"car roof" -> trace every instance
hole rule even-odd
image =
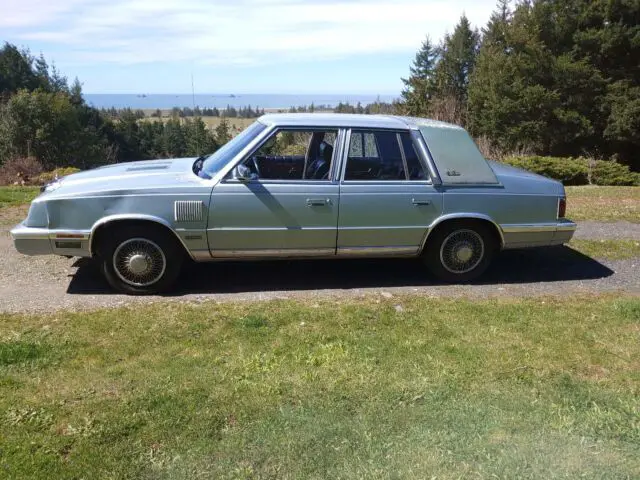
[[[417,129],[421,127],[446,128],[462,128],[452,124],[429,119],[388,115],[349,114],[331,113],[283,113],[281,114],[266,114],[257,119],[262,123],[279,127],[287,126],[306,127],[335,127],[401,129]]]

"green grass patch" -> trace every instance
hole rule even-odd
[[[573,239],[569,244],[570,247],[590,257],[611,260],[615,260],[632,258],[640,256],[640,241],[628,239],[618,240],[595,240]]]
[[[385,299],[370,297],[362,300],[310,302],[279,301],[243,304],[166,304],[82,313],[58,313],[48,316],[0,315],[0,340],[10,346],[0,369],[0,467],[7,478],[590,478],[638,478],[640,469],[640,300],[636,298],[594,298],[469,301],[400,297]],[[34,360],[57,352],[57,360],[44,365]]]
[[[23,205],[32,201],[39,193],[39,187],[6,186],[2,186],[0,189],[0,208],[11,206]]]
[[[567,216],[573,220],[585,220],[610,222],[619,221],[626,221],[640,223],[640,187],[575,186],[577,187],[566,187],[567,201]]]

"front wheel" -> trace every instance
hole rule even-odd
[[[472,281],[482,275],[488,268],[498,248],[495,236],[488,226],[479,222],[456,222],[443,225],[436,230],[429,238],[423,255],[426,265],[436,277],[447,282],[455,283]]]
[[[183,259],[183,253],[176,240],[166,233],[156,228],[137,226],[132,226],[117,230],[111,235],[101,253],[102,270],[107,281],[115,289],[123,293],[140,295],[160,293],[167,290],[175,281],[180,272]]]

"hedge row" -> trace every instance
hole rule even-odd
[[[615,185],[619,186],[640,185],[640,173],[631,172],[628,166],[611,161],[587,159],[582,157],[576,158],[566,158],[535,156],[516,156],[503,159],[503,163],[562,181],[566,185]]]

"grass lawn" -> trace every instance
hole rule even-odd
[[[640,257],[640,241],[628,239],[618,240],[596,240],[574,239],[567,245],[589,257],[608,260],[616,260]]]
[[[640,223],[640,187],[612,187],[590,186],[578,186],[576,187],[566,187],[567,199],[567,216],[573,220],[613,221],[625,221]]]
[[[39,187],[32,187],[4,186],[0,188],[0,226],[13,226],[25,218],[28,210],[28,203],[39,194]]]
[[[239,133],[257,120],[254,118],[239,118],[241,117],[234,118],[228,117],[226,119],[229,125],[235,133]],[[206,125],[212,129],[214,129],[220,124],[222,117],[202,116],[204,117],[200,117]],[[150,122],[157,121],[161,121],[166,122],[171,116],[167,116],[160,119],[156,117],[145,117],[142,121]],[[187,118],[192,118],[190,117],[184,117],[183,121]]]
[[[38,195],[40,188],[36,186],[36,187],[6,186],[2,186],[0,189],[0,208],[23,205],[30,202]]]
[[[59,313],[48,316],[0,316],[0,470],[3,478],[188,478],[452,478],[640,478],[640,298],[589,297],[568,299],[453,301],[409,297],[300,303],[291,301],[239,304],[170,304],[83,313]]]

